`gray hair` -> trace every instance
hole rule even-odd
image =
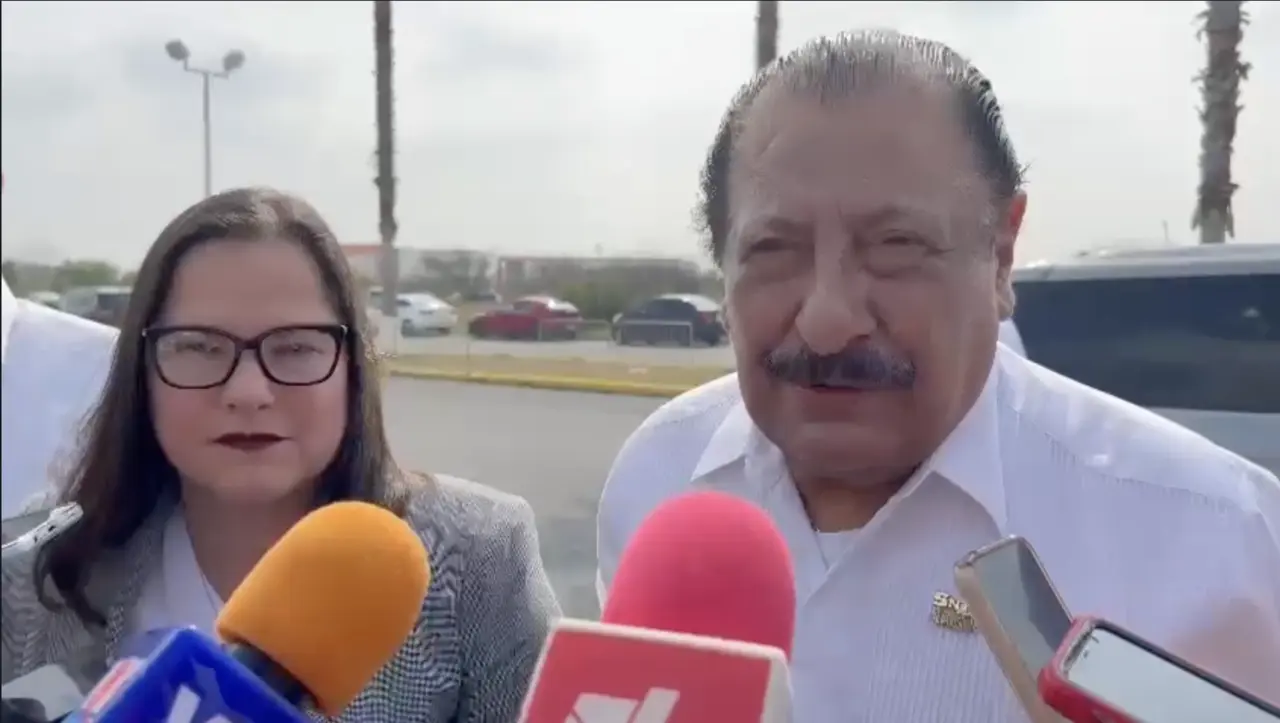
[[[974,142],[979,167],[998,200],[1009,200],[1023,187],[1025,170],[1019,163],[1004,124],[1003,115],[989,79],[963,56],[940,42],[887,30],[868,30],[817,38],[771,63],[740,88],[723,117],[701,173],[700,194],[697,221],[704,234],[706,247],[718,267],[722,265],[728,230],[729,204],[729,172],[734,149],[747,113],[764,89],[780,85],[789,91],[817,96],[823,102],[845,97],[871,82],[903,77],[935,82],[954,93],[967,132]]]

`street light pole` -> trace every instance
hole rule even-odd
[[[182,41],[174,39],[165,44],[165,50],[169,57],[182,65],[184,71],[197,74],[201,77],[202,89],[203,161],[204,197],[212,195],[211,81],[215,78],[225,79],[245,64],[245,54],[240,50],[230,50],[223,56],[220,71],[191,65],[189,50]]]
[[[212,176],[211,121],[210,99],[211,73],[201,71],[202,91],[203,157],[204,196],[208,197],[212,195]]]

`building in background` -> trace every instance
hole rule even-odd
[[[621,257],[599,256],[585,257],[563,256],[523,256],[505,255],[497,258],[497,268],[496,277],[502,281],[531,280],[567,273],[585,273],[619,269],[660,269],[666,271],[697,274],[699,270],[698,263],[686,259],[662,257]]]
[[[486,292],[496,292],[506,298],[535,293],[552,292],[566,287],[587,284],[634,286],[645,280],[656,283],[660,291],[695,291],[702,270],[694,260],[666,257],[648,257],[497,255],[466,249],[430,249],[397,245],[401,290],[428,290],[444,298],[456,294],[463,297],[474,297]],[[375,244],[343,245],[344,252],[355,273],[371,284],[378,278],[380,244]]]
[[[399,281],[408,284],[429,284],[433,282],[453,283],[460,279],[489,279],[493,265],[490,254],[468,249],[431,249],[397,245]],[[379,260],[382,248],[380,244],[353,244],[342,246],[343,252],[356,275],[370,282],[379,278]]]
[[[700,271],[698,264],[692,260],[664,257],[617,257],[601,256],[583,257],[561,256],[523,256],[508,255],[497,258],[494,284],[499,291],[536,288],[540,285],[555,285],[589,283],[619,276],[697,277]]]

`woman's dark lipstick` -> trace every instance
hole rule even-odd
[[[284,440],[281,436],[265,433],[229,433],[215,439],[215,443],[242,451],[258,451],[271,446]]]

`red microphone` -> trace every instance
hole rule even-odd
[[[790,719],[790,695],[786,665],[794,635],[796,602],[793,569],[785,543],[764,511],[739,498],[717,492],[697,492],[664,502],[642,523],[623,554],[600,623],[562,620],[553,630],[544,649],[520,720],[526,723],[787,723]]]
[[[755,643],[780,649],[790,656],[795,626],[796,593],[791,559],[784,540],[764,511],[741,498],[718,492],[699,492],[677,497],[659,506],[640,526],[622,556],[602,614],[602,622]]]

